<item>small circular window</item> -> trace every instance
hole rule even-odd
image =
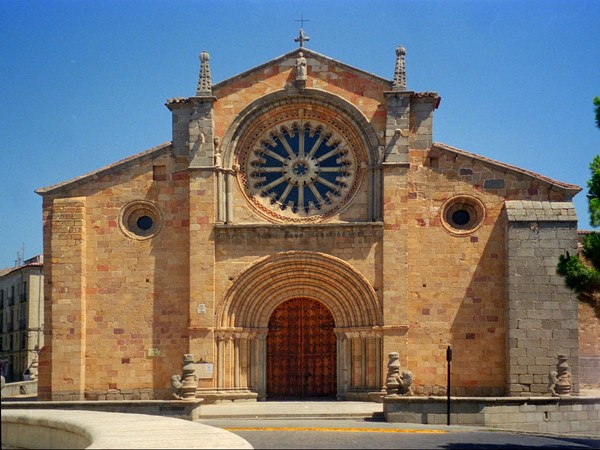
[[[481,201],[474,197],[463,195],[450,198],[444,203],[441,209],[441,220],[444,227],[453,234],[462,235],[471,233],[478,229],[482,224],[485,216],[485,209]]]
[[[147,239],[152,237],[157,234],[162,226],[162,215],[159,209],[153,203],[146,201],[135,201],[124,206],[120,212],[119,223],[121,230],[128,236],[137,239]]]
[[[154,221],[151,216],[145,215],[137,219],[137,227],[142,230],[145,231],[151,229],[154,224]]]

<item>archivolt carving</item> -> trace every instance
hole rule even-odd
[[[223,139],[223,163],[225,167],[232,167],[240,138],[244,137],[259,138],[265,130],[270,128],[277,123],[300,116],[307,119],[316,118],[313,114],[317,111],[328,113],[329,118],[327,122],[339,129],[355,129],[355,138],[361,141],[360,147],[365,149],[365,159],[370,166],[377,163],[377,153],[380,143],[377,134],[365,116],[354,106],[341,97],[327,92],[314,89],[305,89],[301,95],[290,96],[288,92],[283,90],[272,93],[256,100],[243,109],[230,126]],[[256,119],[262,116],[261,120]]]
[[[280,253],[261,259],[243,272],[235,279],[225,298],[217,318],[218,326],[224,328],[236,327],[253,328],[268,328],[268,320],[274,309],[285,300],[301,297],[311,298],[320,301],[328,307],[334,316],[336,327],[368,327],[381,325],[381,307],[374,290],[367,280],[349,264],[333,256],[315,252],[292,251]]]

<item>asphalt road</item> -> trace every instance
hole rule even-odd
[[[257,449],[423,449],[470,449],[485,450],[522,449],[600,449],[600,438],[594,438],[539,435],[491,430],[487,428],[481,428],[457,426],[436,426],[390,423],[358,419],[335,420],[329,419],[223,419],[203,419],[198,421],[209,425],[226,429],[244,438]]]

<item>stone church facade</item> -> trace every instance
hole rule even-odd
[[[181,373],[183,354],[193,354],[198,376],[198,396],[209,400],[302,398],[377,399],[384,392],[389,352],[399,352],[402,367],[413,372],[415,394],[443,394],[446,384],[446,347],[453,346],[453,395],[538,395],[543,393],[559,352],[568,355],[575,392],[578,388],[578,336],[577,301],[554,271],[559,254],[577,249],[577,220],[571,199],[581,188],[432,141],[433,116],[441,101],[437,93],[408,91],[405,79],[404,48],[397,48],[393,80],[387,80],[302,47],[215,85],[211,84],[208,54],[203,52],[196,96],[168,99],[173,129],[173,140],[73,180],[37,190],[43,196],[46,344],[40,356],[39,399],[169,399],[171,375]]]

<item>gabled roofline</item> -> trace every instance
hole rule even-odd
[[[226,85],[232,82],[243,78],[270,65],[275,64],[283,60],[294,56],[301,52],[303,53],[304,57],[312,57],[325,60],[327,62],[354,73],[358,75],[363,76],[377,82],[382,83],[389,84],[391,90],[392,81],[371,73],[344,63],[306,48],[305,46],[301,48],[297,48],[285,54],[268,61],[260,65],[226,79],[217,83],[212,85],[213,93],[221,87]]]
[[[22,265],[1,269],[0,270],[0,277],[4,277],[14,272],[16,272],[25,269],[34,267],[38,267],[42,268],[44,263],[40,262],[35,262],[33,263],[27,263]]]
[[[431,148],[436,148],[440,150],[450,152],[465,158],[475,160],[481,163],[501,170],[505,172],[509,172],[531,178],[548,187],[565,191],[571,196],[571,198],[582,190],[582,188],[576,185],[562,182],[546,177],[537,173],[491,159],[440,143],[434,142]]]
[[[36,193],[42,196],[55,194],[73,189],[103,176],[123,170],[138,164],[155,158],[165,153],[165,151],[171,149],[172,142],[166,142],[157,146],[134,155],[123,159],[86,174],[73,178],[69,180],[35,190]]]

